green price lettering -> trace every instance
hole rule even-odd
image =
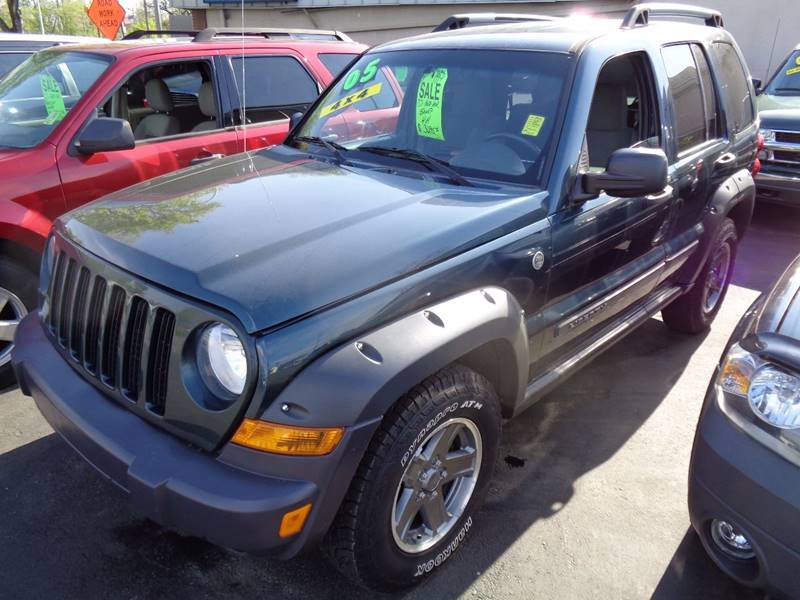
[[[354,87],[358,83],[366,83],[372,80],[377,75],[380,58],[376,58],[369,62],[365,67],[362,74],[362,70],[356,69],[352,70],[345,79],[343,83],[343,90],[347,91]]]

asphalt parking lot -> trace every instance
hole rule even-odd
[[[728,335],[749,304],[774,281],[800,248],[800,213],[763,205],[740,249],[733,285],[712,330],[706,336],[688,337],[671,333],[655,318],[507,427],[489,498],[470,534],[471,539],[436,576],[403,598],[704,598],[761,598],[758,594],[737,586],[716,570],[690,529],[685,499],[688,462],[694,429],[707,382]],[[0,598],[349,598],[371,598],[375,595],[352,587],[314,552],[288,563],[233,553],[198,540],[165,532],[132,512],[123,497],[71,451],[49,428],[30,401],[14,389],[0,393]]]

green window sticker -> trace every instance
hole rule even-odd
[[[444,91],[448,76],[448,70],[444,68],[437,68],[422,77],[418,86],[416,102],[416,124],[417,134],[421,136],[439,140],[445,140],[442,125],[442,111]]]
[[[43,122],[48,125],[54,124],[59,122],[66,116],[67,112],[62,94],[58,83],[54,77],[48,74],[44,74],[39,77],[40,86],[47,114],[47,118]]]
[[[366,83],[372,80],[378,74],[378,63],[380,62],[380,58],[375,58],[364,67],[363,74],[358,68],[351,71],[343,82],[342,89],[346,91],[351,90],[357,83]]]
[[[530,136],[538,136],[545,121],[545,117],[540,115],[530,114],[526,120],[521,132],[522,134]]]
[[[408,66],[399,66],[394,69],[394,73],[396,78],[399,83],[405,83],[408,75]]]

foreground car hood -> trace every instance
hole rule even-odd
[[[796,109],[800,108],[800,96],[783,96],[763,94],[757,97],[757,106],[759,111],[764,111],[778,109]]]
[[[761,129],[772,129],[782,131],[800,131],[800,104],[798,104],[799,109],[771,110],[765,110],[759,113],[760,125]]]
[[[227,309],[236,315],[250,332],[268,328],[377,287],[494,238],[538,217],[545,194],[532,195],[517,187],[514,194],[485,188],[449,186],[425,178],[324,163],[290,148],[282,146],[255,154],[232,157],[207,166],[194,167],[140,184],[67,214],[56,227],[82,247],[149,281]]]
[[[777,333],[800,341],[800,255],[795,260],[787,269],[769,293],[757,315],[757,321],[753,330],[758,333]]]

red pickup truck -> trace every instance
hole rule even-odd
[[[62,46],[37,53],[0,81],[0,309],[0,388],[13,381],[9,360],[16,324],[36,302],[38,264],[52,221],[65,212],[118,189],[209,159],[280,143],[288,132],[290,115],[305,110],[344,67],[367,48],[340,33],[315,30],[233,30],[208,29],[185,39],[144,40]]]

